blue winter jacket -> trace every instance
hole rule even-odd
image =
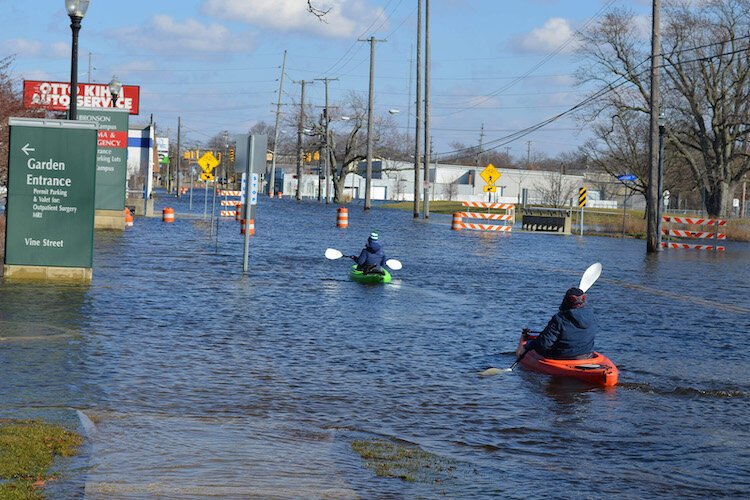
[[[551,319],[538,337],[526,344],[526,350],[533,349],[542,356],[554,359],[574,359],[580,356],[594,352],[594,339],[598,328],[592,309],[585,305],[582,307],[573,309],[561,308]]]
[[[379,242],[369,238],[366,246],[362,251],[356,260],[358,270],[364,270],[370,267],[374,266],[373,270],[379,272],[384,264],[385,264],[386,258],[385,254]]]

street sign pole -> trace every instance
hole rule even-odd
[[[257,189],[252,186],[253,184],[251,175],[252,169],[252,165],[255,155],[255,135],[249,135],[249,156],[246,162],[246,188],[244,214],[245,212],[245,227],[243,259],[243,274],[248,274],[249,248],[250,235],[249,224],[249,219],[253,216],[251,206],[252,189]]]
[[[207,184],[208,182],[206,179],[204,182],[205,189],[204,190],[204,211],[203,218],[206,219],[207,215],[207,198],[208,188]]]

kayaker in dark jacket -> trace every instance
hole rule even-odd
[[[584,359],[590,357],[594,349],[594,341],[597,328],[596,320],[592,310],[586,306],[586,295],[581,289],[573,287],[567,290],[559,310],[550,320],[542,332],[534,339],[527,342],[525,346],[518,345],[517,356],[524,356],[525,352],[532,349],[544,357],[554,359]]]
[[[378,241],[379,235],[377,231],[373,231],[368,238],[366,246],[355,260],[357,264],[357,269],[367,274],[377,273],[382,274],[382,267],[385,263],[386,257],[381,244]]]

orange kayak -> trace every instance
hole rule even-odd
[[[597,385],[608,387],[615,386],[618,381],[618,370],[615,364],[607,357],[597,352],[592,353],[592,358],[571,360],[551,359],[545,358],[533,350],[529,350],[519,363],[526,368],[553,376],[568,377],[573,378]],[[526,343],[522,336],[520,343]]]

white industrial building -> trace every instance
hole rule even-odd
[[[577,205],[579,187],[588,186],[588,207],[616,208],[617,202],[599,200],[599,193],[586,183],[585,175],[571,175],[548,171],[497,168],[501,176],[495,183],[496,193],[485,192],[486,181],[480,175],[484,168],[436,163],[430,166],[429,179],[430,200],[481,201],[524,204],[550,204],[550,197],[556,198],[560,206]],[[375,160],[372,165],[371,200],[414,201],[414,166],[410,163],[388,160]],[[365,199],[365,163],[361,161],[358,174],[349,174],[346,181],[345,194],[353,200]],[[319,181],[318,174],[304,174],[301,180],[301,197],[306,198],[318,198],[319,190],[325,198],[326,188],[324,179]],[[283,192],[285,196],[296,194],[297,181],[288,170],[283,180]],[[420,194],[424,184],[420,181]],[[425,175],[420,171],[420,180]],[[332,185],[328,188],[333,193]]]

